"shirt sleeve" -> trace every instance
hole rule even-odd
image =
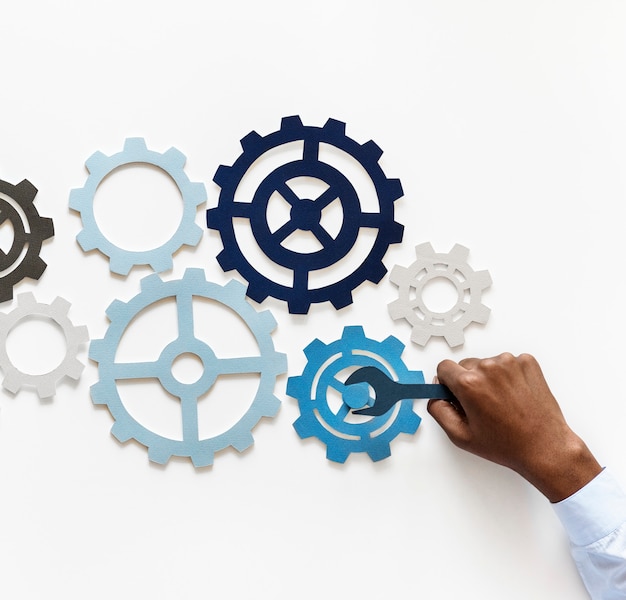
[[[569,537],[572,554],[583,581],[593,600],[614,600],[626,598],[626,494],[609,470],[604,469],[599,475],[573,495],[560,502],[553,504],[554,509]]]

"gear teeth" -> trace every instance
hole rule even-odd
[[[259,304],[263,302],[269,295],[269,291],[267,290],[265,285],[261,285],[254,281],[250,281],[247,290],[247,296]]]
[[[289,396],[296,398],[302,398],[307,397],[310,393],[310,385],[308,381],[302,376],[298,377],[294,376],[288,378],[287,386],[286,391]],[[303,419],[305,415],[303,415],[299,420]]]
[[[387,179],[387,194],[390,200],[394,202],[404,196],[404,192],[400,179],[395,178],[391,179]],[[404,226],[401,228],[404,229]]]
[[[385,356],[395,356],[400,357],[404,350],[405,346],[399,339],[395,337],[390,335],[381,343],[381,350]]]
[[[167,162],[170,167],[173,166],[177,168],[182,170],[184,168],[186,161],[186,156],[177,149],[172,147],[163,154],[163,157]],[[144,145],[145,148],[145,142]]]
[[[35,386],[38,395],[41,399],[45,399],[53,397],[56,391],[56,387],[54,381],[44,380]]]
[[[199,286],[206,285],[207,283],[204,270],[200,268],[188,268],[183,276],[183,280],[189,284],[195,286]]]
[[[261,147],[263,138],[255,131],[252,131],[240,140],[241,148],[246,152],[255,152]]]
[[[105,312],[110,321],[112,322],[119,319],[124,313],[126,309],[126,304],[118,299],[116,299],[110,303]],[[92,346],[96,341],[97,340],[92,340]],[[145,282],[142,280],[142,284]]]
[[[326,456],[328,460],[338,463],[343,464],[345,463],[350,453],[350,450],[346,449],[343,445],[339,444],[335,444],[327,447]]]
[[[381,445],[374,448],[368,450],[367,452],[372,461],[377,462],[384,459],[388,458],[391,454],[391,449],[389,444],[384,444],[386,445]]]
[[[405,304],[402,300],[398,299],[392,302],[388,305],[388,309],[390,317],[394,320],[400,319],[405,317]]]
[[[118,275],[127,276],[131,269],[133,265],[132,261],[122,256],[115,255],[109,257],[109,265],[110,271]]]
[[[104,405],[108,403],[108,399],[105,386],[100,383],[96,383],[90,387],[90,393],[93,404],[98,405]],[[94,340],[91,344],[90,351],[90,356],[95,360],[99,360],[95,356],[100,356],[103,354],[100,352],[91,356],[91,350],[94,346],[94,342],[101,342],[104,340]]]
[[[145,143],[145,139],[140,137],[134,138],[128,138],[125,140],[123,152],[130,154],[142,154],[148,151],[147,147]]]
[[[484,289],[492,285],[492,279],[490,273],[485,270],[474,273],[472,280],[473,285],[481,289]]]
[[[227,251],[223,250],[218,254],[216,258],[219,264],[223,271],[227,272],[236,268],[236,265],[232,257]]]
[[[26,271],[26,276],[27,276],[33,279],[39,279],[45,270],[47,265],[40,256],[36,256],[30,266]]]
[[[315,424],[315,419],[308,415],[310,414],[308,413],[301,415],[293,424],[294,429],[301,439],[306,439],[314,436],[313,429],[310,425]],[[294,395],[289,392],[287,393],[292,396]]]
[[[195,468],[201,468],[208,467],[212,465],[214,460],[214,452],[211,451],[199,450],[190,457]]]
[[[323,127],[324,131],[329,133],[334,136],[345,137],[346,123],[332,118],[329,118]]]
[[[17,302],[19,307],[29,311],[36,309],[37,303],[33,293],[31,292],[25,292],[17,295]]]
[[[74,380],[78,380],[84,370],[84,365],[76,359],[67,365],[67,370],[66,375]],[[54,388],[53,391],[54,394]]]
[[[462,330],[454,330],[447,333],[445,333],[443,337],[451,348],[457,347],[463,345],[465,340],[464,334]]]
[[[124,443],[128,442],[133,437],[130,431],[123,424],[117,421],[111,426],[111,433],[119,442]]]
[[[462,262],[466,262],[469,255],[469,249],[465,247],[458,244],[455,244],[450,253],[449,252],[449,257],[454,259],[455,261]]]
[[[281,123],[280,127],[281,131],[291,131],[298,130],[304,127],[303,123],[301,119],[298,115],[293,115],[285,117],[281,118]]]
[[[88,158],[85,164],[86,168],[89,173],[94,173],[100,170],[101,166],[107,163],[108,157],[101,152],[100,151],[96,151]],[[83,190],[72,190],[72,192],[78,192]]]
[[[78,243],[85,253],[96,249],[98,246],[97,244],[88,231],[82,230],[76,237]]]
[[[434,249],[429,242],[425,242],[420,244],[415,247],[415,253],[417,257],[434,257],[435,253]]]
[[[67,314],[71,305],[68,301],[61,297],[57,297],[50,305],[53,309],[59,313]]]
[[[205,203],[207,199],[206,189],[203,183],[197,182],[190,182],[188,187],[189,199],[196,207],[201,205]]]
[[[421,346],[425,346],[428,341],[432,335],[426,331],[417,329],[413,329],[410,337],[411,341]]]
[[[21,388],[21,380],[18,374],[13,370],[7,373],[3,381],[2,385],[5,389],[13,394],[17,394]]]
[[[372,283],[376,284],[381,281],[386,274],[387,273],[387,269],[382,262],[372,265],[372,269],[367,278]]]
[[[143,293],[153,293],[161,289],[163,282],[158,274],[154,273],[145,277],[141,279],[140,284],[140,288]]]
[[[26,179],[24,179],[15,186],[15,192],[22,200],[30,203],[33,202],[38,192],[38,190],[31,182]]]
[[[322,341],[318,339],[314,339],[310,344],[305,347],[304,353],[308,360],[312,360],[316,356],[322,352],[327,346]]]
[[[277,322],[275,318],[272,313],[267,310],[259,313],[259,319],[261,323],[263,328],[268,331],[274,331],[277,326]],[[245,294],[245,288],[244,291]]]
[[[171,255],[160,255],[154,258],[155,259],[149,262],[151,267],[155,272],[159,273],[171,270],[173,267],[173,260]],[[126,264],[127,268],[123,274],[127,274],[132,267],[132,263],[130,264]]]
[[[213,180],[218,186],[223,187],[232,177],[232,167],[220,165],[213,176]],[[214,208],[207,212],[215,212]]]
[[[252,435],[248,431],[242,432],[235,438],[233,440],[230,445],[237,451],[242,452],[249,448],[254,442]]]
[[[341,290],[330,298],[330,302],[337,311],[353,303],[353,299],[352,294],[349,290]]]
[[[366,154],[372,161],[377,162],[381,157],[383,153],[382,149],[372,140],[370,140],[361,146]]]
[[[90,342],[89,350],[88,354],[89,358],[97,362],[101,362],[106,355],[107,351],[106,347],[101,339],[95,339]]]
[[[148,454],[149,460],[155,463],[160,464],[166,464],[172,456],[172,452],[164,448],[153,446],[148,447]]]

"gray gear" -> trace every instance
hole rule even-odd
[[[415,247],[417,260],[407,268],[396,265],[391,271],[390,281],[399,287],[399,298],[388,305],[389,314],[394,320],[404,318],[412,325],[411,341],[424,347],[432,335],[443,337],[451,348],[464,344],[464,330],[471,322],[486,323],[491,310],[481,302],[482,292],[492,284],[491,275],[486,270],[475,272],[466,261],[470,250],[456,243],[449,254],[435,253],[430,243],[423,243]],[[435,278],[442,278],[449,281],[455,286],[458,296],[455,305],[446,312],[436,312],[427,307],[422,296],[424,287]]]
[[[3,387],[13,393],[17,393],[22,387],[26,385],[35,387],[40,398],[48,398],[53,396],[56,390],[56,384],[66,376],[78,380],[85,366],[76,358],[81,344],[87,342],[89,338],[86,326],[74,326],[67,315],[71,304],[66,300],[58,296],[50,305],[36,302],[33,293],[27,292],[17,296],[18,306],[8,314],[0,313],[0,368],[4,374]],[[62,329],[66,343],[66,355],[59,365],[48,373],[34,375],[22,372],[13,365],[7,353],[6,344],[9,333],[21,320],[31,316],[42,316],[51,319]]]

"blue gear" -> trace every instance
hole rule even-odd
[[[92,386],[91,393],[94,404],[107,405],[115,421],[111,432],[120,442],[133,438],[147,447],[150,460],[164,465],[172,455],[190,457],[196,468],[213,464],[214,453],[231,445],[240,452],[253,444],[252,429],[262,417],[273,417],[281,404],[273,392],[276,376],[286,371],[286,356],[274,350],[271,333],[277,324],[269,310],[258,314],[245,298],[245,285],[233,280],[223,287],[206,280],[203,270],[188,268],[181,280],[163,282],[156,273],[141,280],[141,292],[127,303],[117,300],[111,303],[107,310],[110,324],[104,338],[90,342],[89,358],[99,363],[99,382]],[[228,430],[212,438],[198,439],[197,400],[209,390],[219,374],[260,373],[259,387],[250,407],[237,423]],[[254,336],[261,355],[237,359],[219,359],[205,342],[196,338],[193,332],[193,297],[209,298],[233,310],[246,324]],[[179,331],[177,339],[167,344],[155,362],[121,363],[115,361],[115,353],[127,327],[139,312],[166,298],[175,298],[177,305]],[[180,399],[183,428],[183,440],[170,439],[149,430],[131,416],[124,406],[117,391],[116,380],[142,379],[155,377],[166,391]],[[172,376],[172,366],[175,359],[185,353],[192,353],[199,357],[204,366],[203,375],[194,383],[181,383]]]
[[[162,154],[148,149],[143,138],[127,138],[125,142],[123,151],[109,157],[100,152],[94,153],[85,163],[90,174],[83,188],[73,189],[70,194],[69,207],[80,213],[84,229],[77,235],[77,241],[85,252],[97,249],[109,258],[109,265],[112,272],[126,276],[134,265],[148,265],[158,273],[171,269],[173,265],[172,255],[183,245],[196,246],[202,238],[202,229],[194,223],[198,206],[206,202],[206,190],[204,184],[190,181],[184,171],[185,156],[174,147]],[[183,204],[183,214],[179,226],[170,239],[157,248],[143,251],[131,251],[122,249],[112,243],[103,235],[96,222],[94,212],[94,197],[98,187],[105,177],[115,169],[121,166],[135,163],[150,164],[160,168],[172,178],[181,193]]]
[[[367,280],[377,284],[387,272],[382,260],[390,244],[401,242],[404,226],[394,221],[394,202],[403,195],[400,180],[387,178],[378,163],[383,151],[372,141],[360,144],[345,135],[345,123],[330,118],[323,127],[305,126],[297,115],[282,119],[280,130],[263,137],[254,130],[241,140],[243,152],[231,167],[220,165],[213,179],[221,188],[218,206],[207,211],[207,226],[220,232],[224,250],[216,258],[224,271],[235,269],[249,282],[247,295],[259,303],[269,296],[288,302],[289,313],[306,314],[312,303],[330,301],[337,310],[352,303],[352,290]],[[365,169],[375,188],[380,212],[362,212],[358,195],[349,180],[335,168],[319,160],[320,143],[331,145],[350,155]],[[270,173],[259,186],[250,202],[235,202],[235,193],[243,177],[257,159],[270,150],[295,141],[303,141],[302,159],[284,164]],[[314,289],[308,287],[309,271],[322,269],[334,264],[347,255],[355,243],[361,227],[377,230],[376,238],[369,254],[355,270],[342,280]],[[293,271],[293,286],[278,284],[257,271],[246,258],[237,241],[233,222],[235,218],[249,220],[251,231],[261,250],[274,262]],[[274,192],[279,192],[291,206],[290,221],[273,233],[267,223],[267,203]],[[295,177],[310,177],[328,184],[328,190],[315,200],[300,198],[288,187],[287,182]],[[282,242],[296,230],[311,231],[323,247],[319,251],[308,253],[295,252],[282,246]],[[321,210],[336,198],[341,201],[344,217],[340,232],[334,238],[320,225]]]
[[[340,372],[364,366],[374,366],[403,383],[425,383],[422,371],[409,371],[400,357],[405,346],[396,338],[391,335],[382,342],[377,342],[366,337],[361,326],[345,326],[341,339],[326,345],[317,338],[304,349],[308,361],[302,375],[288,378],[287,393],[298,400],[301,415],[293,425],[300,438],[317,437],[327,445],[327,459],[343,464],[351,452],[366,452],[374,462],[391,456],[390,443],[399,433],[414,434],[422,420],[412,409],[412,400],[403,400],[397,403],[395,409],[362,422],[348,422],[346,419],[355,405],[352,386],[346,386],[343,382],[347,377]],[[329,404],[329,392],[333,390],[341,395],[341,404],[336,413]]]

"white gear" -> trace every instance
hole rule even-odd
[[[88,332],[86,326],[74,326],[67,315],[71,304],[66,300],[58,296],[50,305],[36,302],[32,293],[28,292],[17,296],[18,306],[8,314],[0,313],[0,368],[4,374],[3,387],[13,393],[17,393],[23,386],[28,385],[35,387],[40,398],[48,398],[53,396],[56,390],[56,384],[65,376],[78,380],[85,366],[76,358],[81,344],[89,341]],[[31,316],[42,316],[51,319],[62,329],[66,344],[66,355],[59,365],[47,373],[34,375],[22,372],[13,365],[7,353],[7,339],[10,332],[21,320]]]
[[[471,322],[486,323],[491,310],[481,302],[482,292],[492,284],[490,273],[485,270],[476,272],[467,264],[468,249],[456,243],[449,254],[435,253],[430,243],[423,243],[415,247],[417,260],[407,268],[396,265],[391,271],[390,281],[399,287],[399,298],[388,305],[389,313],[393,320],[405,318],[412,326],[411,341],[424,347],[432,335],[443,337],[451,348],[464,344],[464,330]],[[427,307],[422,297],[424,288],[430,281],[439,278],[448,280],[455,286],[458,297],[453,307],[445,312],[436,312]]]

